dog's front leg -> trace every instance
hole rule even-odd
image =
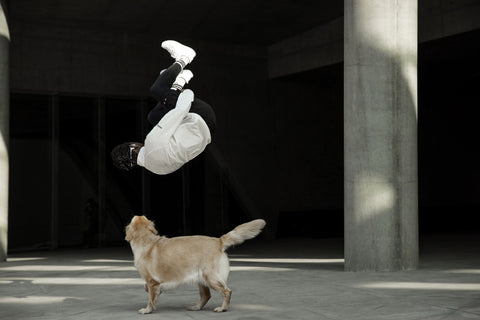
[[[138,313],[143,314],[148,314],[152,312],[155,308],[155,303],[156,305],[157,298],[161,292],[160,291],[160,284],[152,279],[150,279],[145,285],[146,289],[148,288],[147,292],[149,293],[149,301],[146,307],[139,310],[138,309]]]

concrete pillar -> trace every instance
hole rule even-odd
[[[4,9],[5,5],[3,1],[0,1],[0,261],[6,261],[7,255],[8,223],[8,207],[9,167],[8,148],[9,142],[9,46],[10,36]]]
[[[344,33],[344,157],[345,173],[344,177],[345,217],[345,269],[349,271],[390,271],[415,269],[418,264],[417,124],[417,0],[345,0]]]

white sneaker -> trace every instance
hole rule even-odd
[[[175,59],[176,61],[181,60],[185,62],[186,64],[191,63],[195,56],[196,56],[196,52],[193,49],[178,42],[173,40],[167,40],[163,42],[162,43],[162,47],[170,53],[171,57]]]

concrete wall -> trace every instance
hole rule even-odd
[[[289,76],[277,78],[271,81],[271,102],[275,108],[275,133],[278,158],[275,163],[277,168],[278,209],[279,213],[278,236],[341,236],[343,221],[343,110],[343,66],[338,64],[331,66]]]
[[[17,178],[10,182],[11,195],[10,212],[10,227],[13,232],[9,236],[9,246],[16,249],[37,248],[50,248],[52,239],[56,239],[61,246],[96,245],[98,242],[97,233],[89,229],[89,220],[99,217],[88,217],[87,204],[91,199],[95,204],[98,200],[96,192],[96,181],[91,181],[86,177],[76,161],[64,150],[60,150],[58,155],[59,171],[58,184],[59,194],[56,205],[58,209],[58,224],[55,229],[56,235],[52,235],[52,181],[51,156],[52,142],[47,139],[13,139],[11,145],[12,158],[11,175]],[[101,240],[116,243],[123,241],[122,229],[112,224],[112,219],[107,219],[107,235]],[[32,166],[31,157],[34,153],[36,157],[35,166]],[[88,232],[90,238],[83,238]],[[91,223],[95,226],[95,220]]]
[[[11,175],[16,178],[10,181],[10,208],[9,224],[12,231],[9,235],[9,246],[13,248],[38,247],[45,247],[51,238],[51,225],[50,221],[51,213],[51,182],[50,157],[51,143],[43,139],[33,139],[29,140],[12,140],[11,147],[12,158],[11,171]],[[36,154],[36,162],[42,169],[38,171],[38,167],[30,165],[30,154]]]
[[[331,140],[333,130],[338,130],[335,120],[342,105],[335,83],[325,83],[324,89],[318,91],[318,77],[336,77],[328,69],[332,64],[341,63],[343,56],[343,23],[341,18],[269,47],[221,44],[180,38],[197,49],[198,55],[191,67],[195,75],[190,85],[197,95],[211,103],[217,112],[218,129],[211,149],[219,154],[233,180],[232,184],[244,200],[252,217],[261,216],[268,220],[275,230],[278,212],[312,211],[337,209],[341,194],[336,192],[337,164],[331,154],[336,152],[336,140]],[[148,89],[160,70],[172,62],[168,55],[159,45],[166,35],[161,33],[137,33],[119,29],[104,29],[98,26],[12,20],[10,24],[12,42],[10,48],[11,90],[15,92],[70,92],[79,94],[106,95],[149,96]],[[420,41],[426,41],[478,28],[478,1],[430,1],[420,3]],[[207,218],[213,223],[218,217],[218,179],[213,179],[208,186],[207,210],[212,209],[216,214]],[[210,163],[207,170],[215,170],[219,167]],[[217,161],[207,156],[207,161]],[[287,133],[294,128],[294,134]]]
[[[160,42],[150,36],[108,31],[80,26],[76,27],[42,23],[23,22],[12,20],[11,67],[11,91],[67,92],[103,94],[138,95],[148,95],[149,83],[154,80],[161,66],[168,62],[168,55],[163,55],[161,51]]]
[[[149,96],[149,89],[161,69],[166,67],[173,61],[160,45],[165,38],[162,34],[143,34],[78,26],[44,23],[12,21],[12,35],[11,88],[13,92],[34,92],[49,93],[54,92],[95,95]],[[253,204],[253,218],[259,216],[275,221],[274,199],[276,195],[273,188],[274,167],[270,166],[275,156],[272,115],[272,107],[268,102],[266,55],[265,47],[226,45],[207,43],[186,39],[177,39],[187,43],[197,50],[197,57],[190,67],[195,74],[190,86],[199,97],[207,101],[214,107],[217,116],[218,130],[214,137],[212,147],[218,149],[225,160],[231,175],[246,201]]]
[[[331,67],[325,68],[273,80],[271,86],[271,101],[275,108],[275,131],[278,156],[277,162],[278,170],[277,184],[278,188],[278,207],[280,211],[293,212],[299,211],[336,210],[342,211],[343,201],[343,185],[341,181],[343,174],[343,111],[341,107],[343,99],[342,65],[338,65]]]

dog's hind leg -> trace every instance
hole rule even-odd
[[[197,311],[202,309],[209,300],[211,298],[210,289],[206,286],[202,284],[199,284],[198,287],[199,287],[200,301],[200,302],[194,305],[187,308],[188,310],[193,311]]]
[[[223,302],[221,307],[218,307],[213,310],[216,312],[224,312],[228,310],[230,302],[232,292],[227,286],[225,282],[220,280],[214,279],[209,279],[208,282],[209,286],[213,289],[217,291],[221,294],[223,298]]]
[[[155,308],[155,305],[158,297],[161,292],[160,289],[160,284],[151,278],[146,284],[146,288],[148,288],[149,297],[149,301],[146,308],[141,308],[143,309],[138,310],[138,313],[143,314],[148,314],[152,312]]]

